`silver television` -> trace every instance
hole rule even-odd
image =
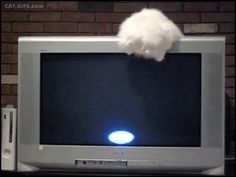
[[[195,173],[218,175],[224,174],[224,72],[225,41],[224,37],[185,37],[175,43],[166,55],[164,62],[159,62],[132,55],[126,55],[118,46],[119,38],[114,36],[90,36],[85,37],[19,37],[19,44],[18,128],[17,157],[17,171],[34,171],[38,170],[127,173]]]

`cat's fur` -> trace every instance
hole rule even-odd
[[[172,44],[176,41],[180,39],[183,35],[179,28],[160,11],[156,9],[145,9],[147,8],[133,14],[122,22],[119,28],[118,36],[121,38],[119,44],[122,49],[128,54],[133,54],[147,58],[153,58],[161,62],[164,58],[166,51],[171,48]]]

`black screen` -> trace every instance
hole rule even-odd
[[[43,53],[41,56],[41,87],[40,108],[41,112],[40,119],[40,144],[75,145],[115,145],[106,138],[112,132],[118,130],[125,130],[130,132],[136,137],[133,141],[127,145],[132,146],[191,146],[198,147],[201,143],[201,135],[200,131],[201,121],[201,54],[167,54],[163,62],[154,61],[118,53]]]

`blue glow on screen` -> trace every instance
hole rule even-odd
[[[121,130],[117,131],[114,131],[108,135],[108,140],[113,143],[121,145],[127,144],[133,141],[135,137],[134,136],[133,134],[127,131]]]

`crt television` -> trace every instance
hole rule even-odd
[[[85,37],[19,37],[19,44],[18,131],[17,160],[17,170],[21,171],[34,170],[96,171],[160,173],[178,172],[212,174],[224,174],[224,54],[225,39],[221,37],[184,37],[173,45],[166,55],[164,62],[159,62],[132,55],[125,54],[118,46],[119,38],[114,36]]]

